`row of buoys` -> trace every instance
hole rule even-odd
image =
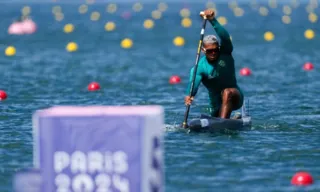
[[[313,39],[315,36],[315,32],[311,29],[306,29],[304,33],[304,37],[307,39]],[[272,31],[266,31],[263,36],[266,41],[270,41],[274,40],[275,36]],[[74,25],[69,23],[64,26],[63,31],[66,33],[71,33],[73,32],[75,28]],[[149,19],[146,19],[143,24],[144,28],[149,29],[153,28],[154,24],[153,20]],[[105,30],[108,31],[114,31],[116,26],[114,22],[107,22],[105,25]],[[191,19],[187,18],[184,18],[181,22],[184,27],[190,27],[192,23]],[[180,46],[184,44],[184,41],[182,37],[178,36],[174,41],[174,44],[178,46]],[[223,19],[222,18],[220,22],[223,23],[221,24],[225,23]]]
[[[240,70],[239,72],[241,76],[251,76],[252,74],[252,72],[250,68],[246,67],[245,67],[241,69]],[[169,78],[169,83],[172,84],[177,84],[181,82],[181,78],[179,76],[175,75],[174,75]],[[303,65],[303,70],[308,71],[312,71],[314,69],[314,65],[310,62],[308,62]]]
[[[298,1],[297,0],[293,0],[292,2],[291,0],[291,5],[282,5],[282,7],[283,13],[288,15],[292,13],[292,9],[296,8],[300,5]],[[308,4],[306,6],[306,11],[309,12],[313,12],[318,6],[318,1],[316,0],[310,0]],[[229,1],[228,3],[228,7],[236,12],[241,12],[244,10],[243,9],[239,7],[238,3],[234,0],[235,1]],[[250,4],[252,9],[268,10],[268,7],[264,4],[259,5],[257,1],[253,0]],[[111,14],[115,13],[118,9],[118,8],[117,4],[113,3],[109,3],[106,7],[105,11]],[[86,3],[88,4],[84,4],[80,5],[78,9],[79,13],[83,14],[87,13],[89,5],[93,3]],[[137,2],[132,5],[132,10],[136,12],[139,12],[143,10],[143,4],[139,2]],[[160,2],[157,7],[157,10],[163,12],[168,9],[168,4],[164,2]],[[279,8],[278,4],[276,0],[269,0],[268,2],[268,6],[272,9]],[[63,12],[61,6],[57,5],[52,8],[52,13],[54,14]],[[24,14],[22,15],[26,15],[30,14],[31,10],[30,6],[26,6],[20,11]],[[212,1],[208,1],[206,4],[206,8],[211,8],[215,9],[216,8],[216,4]],[[190,15],[190,12],[188,12],[188,9],[184,7],[180,12],[181,15]],[[261,11],[264,12],[266,11]]]
[[[117,4],[113,3],[111,3],[107,5],[105,11],[111,14],[115,13],[116,12],[118,8]],[[143,10],[143,6],[142,3],[137,2],[132,5],[132,10],[135,12],[140,12]],[[161,1],[158,5],[156,10],[154,11],[158,11],[163,12],[167,10],[168,6],[166,3],[162,2]],[[89,5],[83,4],[79,6],[78,11],[80,14],[84,14],[88,12]],[[57,5],[52,8],[52,12],[53,14],[62,13],[62,7]],[[154,12],[154,13],[158,14],[155,12]],[[26,7],[28,7],[27,5]]]
[[[305,38],[309,40],[313,39],[315,36],[315,32],[311,29],[307,29],[306,31],[305,29],[304,36]],[[270,31],[268,31],[264,33],[264,39],[267,41],[273,41],[275,37],[275,35]]]
[[[90,91],[97,91],[101,88],[100,87],[99,83],[95,82],[93,82],[89,84],[87,88],[89,92]],[[7,94],[4,90],[0,90],[0,101],[8,99],[7,98]]]
[[[151,17],[155,20],[157,20],[161,18],[162,16],[162,12],[158,10],[155,10],[151,12]],[[280,18],[284,24],[288,24],[291,23],[291,18],[289,14],[284,14],[284,15],[280,17]],[[97,21],[100,19],[101,15],[99,12],[95,11],[91,13],[90,18],[93,21]],[[309,12],[308,18],[311,23],[315,23],[318,19],[318,17],[315,13],[311,12],[310,14]],[[244,13],[243,9],[239,8],[235,8],[234,12],[235,16],[240,17],[244,15]],[[126,19],[130,19],[131,17],[131,13],[128,11],[126,11],[121,14],[122,18]],[[54,15],[57,21],[62,21],[64,17],[63,15],[64,14],[59,12]],[[261,7],[259,10],[260,14],[263,16],[267,16],[268,14],[268,12],[266,8]],[[189,16],[191,14],[186,14],[185,12],[181,12],[184,14],[180,14],[182,18],[186,18],[190,19]],[[218,10],[214,9],[216,13]],[[221,16],[220,16],[222,18],[226,18]]]
[[[89,84],[87,88],[89,92],[90,91],[96,91],[100,90],[100,84],[96,82],[93,82]],[[177,84],[181,83],[181,79],[178,75],[174,75],[169,78],[169,83],[172,84]],[[240,70],[240,75],[243,76],[249,76],[252,74],[250,69],[246,67]],[[308,62],[303,66],[304,70],[308,71],[313,70],[314,67],[312,63]],[[0,90],[0,100],[4,100],[7,98],[7,94],[4,90]],[[297,179],[293,179],[293,182],[302,181],[298,179],[297,178],[303,177],[300,175],[298,175],[294,177]],[[306,176],[305,174],[302,176]]]
[[[241,69],[240,70],[239,72],[241,76],[251,76],[252,74],[252,72],[250,68],[246,67],[245,67]],[[172,84],[177,84],[181,83],[181,79],[178,75],[174,75],[169,78],[169,83]],[[310,62],[308,62],[303,65],[303,70],[308,71],[312,71],[314,69],[314,65]]]
[[[122,48],[128,49],[132,47],[133,45],[133,41],[129,38],[124,38],[121,42],[120,44]],[[174,45],[180,47],[185,45],[185,39],[181,36],[176,36],[172,41]],[[77,43],[73,42],[69,42],[66,47],[66,50],[69,52],[74,52],[78,50],[78,46]],[[6,48],[5,53],[6,56],[14,56],[16,52],[15,48],[12,46],[10,46]],[[267,41],[273,41],[275,37],[275,35],[271,32],[269,31],[264,34],[264,39]],[[305,31],[305,37],[308,39],[313,39],[315,36],[315,34],[313,30],[311,30],[309,29]],[[65,31],[68,33],[69,33],[74,30],[74,27],[71,25],[69,24],[65,26],[64,31]],[[107,29],[111,30],[110,28],[116,27],[112,24],[109,25],[111,26],[106,26]]]
[[[243,76],[250,76],[252,73],[251,69],[247,67],[245,67],[240,70],[240,75]],[[306,62],[303,66],[303,68],[302,66],[303,70],[308,71],[312,71],[314,69],[314,65],[310,62]]]
[[[228,5],[230,9],[236,12],[243,12],[243,9],[238,5],[236,1],[229,1]],[[283,13],[289,15],[292,13],[292,9],[296,8],[295,6],[291,5],[292,6],[287,5],[283,5],[282,7]],[[106,11],[106,12],[111,13],[113,13],[117,11],[117,5],[112,3],[107,6]],[[140,12],[144,6],[140,3],[136,3],[132,5],[132,10],[136,12]],[[316,4],[307,4],[306,9],[307,12],[311,12],[315,10],[316,9],[318,5]],[[188,8],[184,7],[180,12],[180,15],[189,17],[190,13]],[[158,8],[159,11],[164,12],[168,7],[168,5],[164,3],[159,3]],[[255,6],[251,7],[255,9],[258,8],[262,8],[262,10],[268,10],[268,9],[263,3],[260,7],[258,4],[254,4]],[[208,2],[205,8],[209,8],[216,9],[216,5],[212,2]],[[88,5],[82,4],[79,8],[79,10],[88,10]],[[272,9],[274,9],[278,7],[277,5],[272,5],[274,6],[268,6]]]
[[[159,3],[158,9],[152,11],[150,16],[154,19],[159,19],[162,17],[162,13],[169,7],[166,3]],[[288,24],[291,22],[290,16],[294,7],[290,7],[289,5],[283,5],[282,9],[283,13],[282,19],[283,23]],[[236,1],[232,1],[229,5],[229,8],[233,11],[235,16],[239,17],[244,16],[245,10],[240,7],[239,6]],[[309,3],[306,8],[309,14],[309,18],[310,22],[315,23],[318,17],[314,12],[318,5],[314,3]],[[59,6],[55,6],[52,8],[52,12],[55,16],[57,21],[61,21],[63,18],[62,8]],[[260,6],[256,3],[253,4],[255,5],[254,9],[257,9],[260,15],[265,16],[269,15],[269,11],[267,7],[263,5]],[[184,7],[179,11],[180,16],[184,18],[189,18],[191,14],[190,9]],[[117,11],[117,5],[111,2],[106,8],[106,12],[112,14]],[[136,12],[140,12],[144,6],[140,3],[136,3],[132,5],[132,10]],[[100,13],[96,11],[93,11],[90,16],[91,21],[97,21],[100,17]],[[88,9],[88,5],[83,4],[79,6],[79,12],[82,14],[87,13]],[[207,8],[212,9],[216,11],[216,15],[218,15],[218,10],[215,4],[211,2],[207,2]],[[121,14],[123,18],[128,19],[131,15],[130,11],[126,11]],[[274,9],[278,6],[274,6],[274,1],[270,8]]]
[[[186,28],[192,26],[192,20],[189,18],[191,14],[190,10],[187,8],[182,8],[180,11],[180,15],[183,19],[181,21],[181,25]],[[282,21],[288,25],[291,21],[289,15],[293,12],[289,5],[284,5],[283,8],[284,16],[282,16]],[[161,13],[167,9],[167,4],[163,3],[160,3],[157,10],[152,11],[151,16],[152,14],[153,19],[159,19],[161,16]],[[142,25],[147,29],[152,29],[155,23],[150,19],[146,19]],[[239,6],[238,8],[237,2],[233,1],[233,2],[229,3],[229,7],[237,12],[244,12]],[[315,35],[314,31],[311,29],[307,29],[304,34],[305,38],[309,39],[313,39]],[[61,6],[54,6],[52,10],[56,17],[62,14],[63,15]],[[105,26],[106,31],[113,31],[115,28],[115,22],[108,22]],[[100,18],[100,13],[94,10],[91,14],[91,20],[95,21]],[[64,29],[65,33],[70,33],[74,30],[74,26],[71,24],[67,24]],[[109,4],[107,7],[108,12],[113,13],[117,8],[117,4]],[[26,6],[21,10],[24,16],[30,14],[31,10],[30,6]],[[222,16],[217,16],[217,18],[222,25],[227,25],[227,18]],[[265,38],[268,42],[275,38],[271,31],[265,34]],[[309,19],[312,23],[317,21],[317,15],[312,12],[309,15]],[[124,18],[128,18],[131,12],[126,11],[122,14]],[[208,3],[209,7],[217,11],[214,3]],[[142,4],[137,2],[133,7],[138,7],[141,11]],[[81,5],[78,9],[88,9],[87,5]],[[259,11],[260,10],[267,10],[267,7],[260,7]],[[243,13],[238,13],[238,15],[243,15]],[[159,14],[160,16],[155,16]]]
[[[126,38],[122,40],[120,44],[121,46],[122,47],[126,49],[131,48],[133,45],[133,43],[131,39],[127,38]],[[65,46],[67,47],[65,47],[68,52],[76,52],[78,49],[78,44],[74,42],[70,42]],[[5,50],[4,52],[6,56],[11,57],[15,55],[16,54],[16,50],[14,46],[8,46]]]
[[[121,46],[124,48],[129,48],[133,46],[133,43],[131,39],[127,38],[125,38],[125,39],[121,41]],[[67,44],[66,49],[69,52],[73,52],[77,51],[78,47],[78,46],[75,42],[71,42]],[[5,55],[8,56],[14,56],[16,53],[16,49],[12,46],[10,46],[5,49]],[[306,62],[303,66],[303,69],[307,71],[310,71],[314,69],[314,65],[310,62]],[[243,76],[250,76],[251,74],[251,70],[248,68],[244,68],[240,70],[240,74]],[[178,37],[174,39],[174,40],[176,44],[183,44],[184,42],[183,38],[179,37]]]
[[[133,45],[133,41],[129,38],[125,38],[120,42],[120,46],[125,49],[128,49],[132,47]],[[78,49],[78,44],[74,42],[69,42],[66,46],[66,50],[69,52],[76,52]],[[16,50],[14,46],[8,46],[5,50],[5,55],[10,57],[15,55],[16,54]],[[173,41],[173,43],[177,46],[183,46],[184,44],[184,39],[182,37],[178,36]]]
[[[291,6],[287,5],[283,5],[283,9],[284,13],[290,13],[290,10],[298,7],[300,4],[297,0],[293,0],[292,2],[291,0]],[[306,9],[307,11],[311,11],[317,8],[318,4],[317,0],[312,0],[307,4]],[[106,8],[106,12],[111,13],[113,13],[117,11],[117,4],[113,3],[109,3]],[[142,4],[138,2],[132,5],[132,10],[136,12],[140,12],[143,8],[143,4]],[[278,8],[278,4],[276,0],[269,0],[268,2],[268,6],[272,9]],[[82,4],[79,8],[79,12],[82,13],[86,13],[88,9],[88,5],[93,3],[88,3],[86,4]],[[230,1],[229,0],[228,5],[230,9],[235,9],[239,8],[237,1]],[[158,10],[163,11],[165,11],[168,7],[168,5],[164,2],[160,2],[158,5]],[[207,9],[208,8],[215,8],[216,4],[212,1],[208,1],[206,4]],[[259,5],[255,0],[250,3],[252,8],[256,8],[260,6]]]
[[[92,82],[87,86],[88,91],[96,91],[100,90],[100,84],[96,82]],[[177,84],[181,83],[181,79],[180,76],[176,75],[174,75],[169,78],[169,83],[172,84]],[[248,76],[252,75],[251,69],[247,67],[245,67],[240,70],[240,75],[243,76]],[[314,68],[313,64],[309,62],[308,62],[304,64],[303,67],[304,70],[309,71],[313,70]],[[0,100],[5,100],[7,97],[6,91],[0,90]],[[298,175],[297,177],[299,178]]]
[[[296,0],[292,0],[291,3],[291,5],[283,5],[282,10],[283,8],[283,12],[287,13],[291,13],[292,12],[291,9],[295,9],[299,7],[300,3]],[[308,13],[313,12],[314,12],[317,7],[318,9],[318,0],[310,0],[308,4],[307,3],[305,8]],[[272,9],[274,9],[278,7],[277,2],[274,0],[269,0],[269,7]],[[259,5],[256,1],[252,1],[251,4],[251,8],[253,9],[257,9],[263,6],[259,6]],[[264,8],[268,8],[267,7],[263,5]]]
[[[278,1],[276,0],[268,0],[268,2],[267,3],[270,8],[274,9],[278,7]],[[132,9],[138,12],[142,10],[143,6],[141,3],[138,2],[133,4]],[[318,7],[318,1],[316,0],[310,0],[307,6],[314,9]],[[230,9],[235,8],[238,6],[238,2],[235,0],[231,0],[233,1],[228,1],[228,5]],[[291,0],[290,5],[291,3],[292,8],[296,8],[299,7],[300,3],[298,0]],[[206,5],[207,8],[211,8],[216,6],[214,2],[212,0],[208,0],[206,4]],[[168,5],[164,2],[160,2],[158,5],[158,9],[167,9]],[[117,8],[117,5],[113,3],[111,3],[108,5],[108,9],[109,7],[112,8],[110,7],[114,8],[109,11],[111,12],[115,12]],[[87,0],[85,4],[82,6],[87,6],[94,3],[94,0]],[[258,5],[258,1],[254,0],[250,2],[251,6],[254,7]]]
[[[100,84],[96,82],[92,82],[87,86],[88,91],[96,91],[100,90]],[[177,84],[181,83],[181,79],[180,76],[176,75],[174,75],[169,78],[169,83],[172,84]],[[240,70],[240,75],[243,76],[250,76],[252,73],[250,69],[251,68],[245,67]],[[304,64],[303,69],[307,71],[310,71],[314,69],[314,67],[312,63],[308,62]],[[0,100],[5,100],[7,97],[6,91],[0,90]],[[299,176],[296,177],[299,178]]]

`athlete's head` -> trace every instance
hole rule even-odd
[[[219,43],[216,37],[217,36],[212,35],[208,35],[203,38],[203,45],[202,50],[205,54],[208,61],[211,62],[212,62],[218,59],[218,58],[220,51]]]

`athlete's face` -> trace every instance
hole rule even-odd
[[[220,48],[219,50],[219,45],[216,43],[211,44],[213,43],[209,44],[204,44],[203,47],[204,49],[203,50],[205,54],[208,61],[211,62],[212,62],[218,59]]]

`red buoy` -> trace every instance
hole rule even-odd
[[[240,71],[240,75],[243,76],[250,76],[251,74],[251,70],[250,69],[245,67],[246,68],[242,68]]]
[[[311,175],[307,172],[299,172],[297,173],[293,176],[291,180],[291,184],[296,185],[309,185],[313,183],[313,179]]]
[[[88,90],[91,91],[96,91],[100,89],[100,85],[96,82],[93,82],[88,85]]]
[[[171,76],[169,80],[169,83],[172,84],[177,84],[181,82],[181,78],[179,76],[175,75],[173,76]]]
[[[314,69],[314,67],[312,63],[308,62],[304,64],[303,69],[307,71],[310,71]]]
[[[0,100],[5,100],[7,97],[7,95],[5,91],[1,90],[0,91]]]

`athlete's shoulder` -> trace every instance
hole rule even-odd
[[[202,56],[199,60],[199,64],[202,63],[200,64],[206,63],[207,59],[206,61],[206,56]]]
[[[208,64],[206,56],[203,56],[199,59],[198,68],[197,70],[199,74],[205,74],[206,72],[207,66]]]
[[[205,57],[203,58],[204,57],[200,58],[197,66],[197,74],[201,74],[203,71],[205,63],[205,60],[202,59],[207,59]],[[192,74],[195,68],[195,66],[192,66],[192,69],[191,67],[190,71]]]
[[[206,56],[202,56],[199,60],[198,66],[200,67],[204,67],[207,63],[207,61]]]

